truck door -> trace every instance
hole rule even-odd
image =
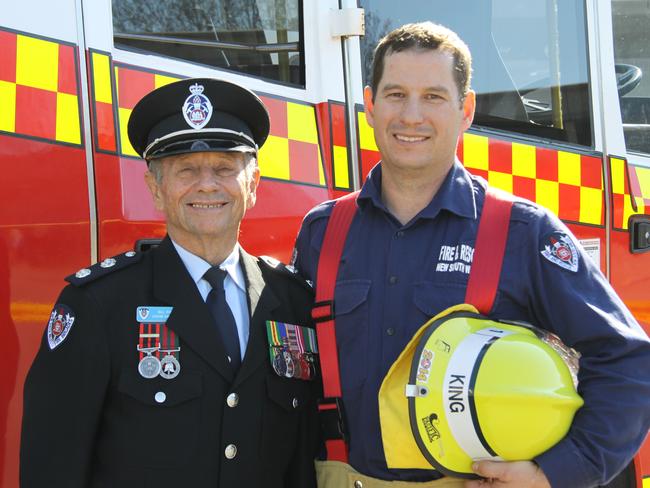
[[[604,64],[603,68],[609,76],[616,76],[618,90],[604,93],[612,98],[613,108],[607,115],[612,142],[611,158],[612,192],[611,282],[637,318],[650,332],[650,295],[646,287],[650,281],[650,178],[650,53],[648,49],[650,38],[648,27],[650,20],[650,7],[647,2],[614,0],[611,5],[611,20],[613,33],[609,49],[613,50],[613,63]]]

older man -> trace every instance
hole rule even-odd
[[[239,226],[246,211],[254,205],[260,174],[255,158],[269,131],[268,113],[259,98],[239,85],[212,79],[188,79],[159,88],[142,99],[134,109],[129,124],[129,140],[150,166],[145,177],[156,207],[165,214],[168,234],[158,247],[145,253],[126,252],[71,275],[53,310],[40,350],[26,380],[21,455],[21,486],[26,487],[253,487],[314,487],[313,460],[316,445],[314,367],[298,367],[315,363],[309,307],[313,296],[309,287],[280,264],[250,256],[238,243]],[[281,336],[297,338],[298,346],[268,339]]]

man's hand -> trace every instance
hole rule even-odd
[[[534,463],[530,461],[503,462],[497,461],[481,461],[474,463],[473,468],[474,472],[485,479],[468,481],[465,484],[465,488],[498,487],[499,488],[552,488],[542,470]]]

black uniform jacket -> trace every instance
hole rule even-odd
[[[280,264],[275,266],[242,251],[240,261],[246,278],[250,321],[250,337],[240,370],[234,378],[211,314],[168,237],[157,248],[131,257],[120,256],[112,271],[94,265],[90,271],[104,275],[92,280],[93,275],[65,288],[57,301],[73,311],[75,319],[67,337],[51,351],[45,336],[25,383],[20,475],[22,488],[128,487],[175,488],[220,487],[308,488],[315,486],[313,461],[318,441],[315,400],[319,382],[279,377],[271,366],[265,321],[272,320],[310,327],[311,289]],[[168,306],[173,308],[166,324],[180,337],[180,374],[174,379],[161,378],[146,379],[138,373],[139,325],[136,320],[136,307]],[[238,394],[237,406],[229,406],[226,398],[232,393]],[[130,259],[138,262],[125,264]]]

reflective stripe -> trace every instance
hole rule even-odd
[[[505,330],[495,330],[487,328],[470,335],[462,341],[454,351],[446,369],[443,384],[443,404],[447,421],[454,438],[463,451],[470,457],[474,459],[485,458],[500,459],[492,454],[489,446],[482,435],[474,404],[473,390],[471,387],[472,377],[475,381],[481,361],[486,349],[497,339],[513,333]]]

